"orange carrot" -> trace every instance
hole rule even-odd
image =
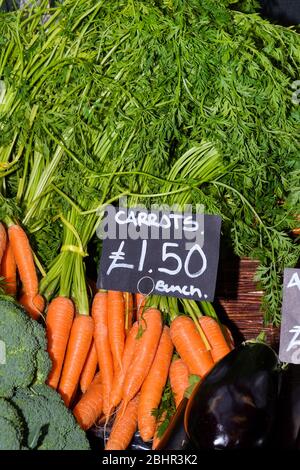
[[[126,450],[126,449],[130,443],[137,428],[137,417],[138,409],[139,395],[136,395],[127,405],[123,402],[118,411],[112,430],[105,448],[105,450]]]
[[[77,387],[81,373],[89,351],[92,341],[94,329],[94,321],[89,315],[77,315],[74,320],[71,330],[61,377],[58,389],[67,407],[69,406]]]
[[[226,325],[222,324],[221,327],[223,334],[228,345],[231,351],[232,350],[233,350],[235,346],[234,343],[234,339],[232,334],[230,330]]]
[[[19,302],[33,319],[37,320],[43,312],[45,307],[45,302],[43,297],[39,294],[38,294],[33,297],[32,296],[25,293],[26,294],[22,294],[21,299],[20,297]]]
[[[178,353],[188,367],[190,374],[198,375],[202,377],[213,367],[213,360],[210,352],[206,350],[205,345],[192,319],[184,315],[180,315],[172,321],[170,329],[172,341]]]
[[[125,347],[122,360],[122,367],[118,368],[114,376],[111,394],[111,404],[114,408],[121,402],[122,398],[123,387],[126,373],[131,363],[134,356],[135,349],[137,342],[138,326],[139,328],[138,322],[135,322],[132,327],[128,335],[126,340]]]
[[[10,243],[8,242],[4,253],[2,258],[1,267],[0,271],[5,280],[5,294],[15,296],[17,291],[16,265],[12,249]],[[1,252],[0,254],[0,260],[1,258]],[[0,226],[1,228],[1,223]],[[0,237],[1,239],[1,234]]]
[[[152,450],[155,450],[159,444],[162,438],[162,436],[159,437],[160,432],[160,428],[162,424],[165,421],[167,413],[168,412],[164,411],[161,416],[158,420],[156,426],[155,432],[152,444]]]
[[[102,391],[103,401],[103,411],[107,419],[110,411],[110,396],[112,388],[113,378],[114,373],[112,356],[110,346],[108,332],[108,311],[107,292],[99,292],[95,295],[92,307],[92,316],[95,323],[94,338],[97,354],[99,367],[101,372],[102,382],[103,387]]]
[[[124,300],[123,293],[115,291],[108,291],[107,297],[108,301],[108,329],[111,352],[112,352],[114,366],[114,370],[121,366],[122,362],[122,358],[124,350],[125,340],[125,323]]]
[[[143,441],[146,442],[154,437],[156,426],[156,419],[152,414],[153,410],[158,408],[168,376],[171,361],[173,353],[173,345],[170,336],[169,328],[165,326],[162,333],[156,353],[156,354],[148,375],[143,384],[141,390],[138,411],[138,427]]]
[[[125,292],[123,294],[124,299],[125,315],[125,330],[127,335],[132,326],[133,318],[133,298],[131,293]]]
[[[33,299],[38,293],[38,279],[34,262],[33,255],[29,241],[27,236],[24,230],[18,225],[11,225],[8,229],[9,241],[11,246],[18,270],[22,284],[24,294],[29,298]]]
[[[7,235],[6,230],[3,224],[0,221],[0,264],[5,251],[7,243]]]
[[[123,398],[126,405],[138,392],[148,374],[155,356],[161,335],[162,329],[162,318],[159,310],[152,308],[147,310],[139,324],[139,337],[137,340],[137,344],[132,362],[126,373],[123,390]]]
[[[31,316],[32,318],[37,319],[44,309],[44,300],[38,293],[38,279],[36,271],[32,252],[28,238],[24,230],[18,225],[14,224],[9,226],[8,231],[9,241],[15,260],[22,284],[23,295],[20,300],[20,302]]]
[[[137,320],[141,320],[140,319],[144,311],[145,303],[146,303],[146,299],[145,295],[138,293],[136,293],[135,296],[135,300],[137,315]]]
[[[95,345],[93,341],[84,366],[80,379],[80,386],[82,393],[85,393],[92,382],[95,376],[98,364],[98,360],[97,353]]]
[[[52,362],[52,369],[47,380],[47,384],[53,388],[56,389],[58,385],[69,338],[74,316],[74,305],[72,301],[65,297],[60,296],[52,300],[48,308],[46,319],[46,328],[48,344],[48,352]]]
[[[186,390],[189,386],[189,372],[188,368],[182,359],[179,358],[174,360],[171,364],[169,374],[170,383],[173,394],[175,401],[176,409],[178,407],[182,400],[184,396]]]
[[[99,372],[93,380],[84,394],[80,400],[76,405],[73,411],[75,417],[82,429],[86,430],[93,426],[102,413],[102,392],[101,377]]]
[[[198,320],[203,331],[211,347],[211,354],[215,363],[221,359],[231,351],[225,339],[221,328],[218,323],[214,318],[207,316],[201,316]]]

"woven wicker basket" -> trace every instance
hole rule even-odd
[[[219,315],[222,322],[228,325],[233,333],[236,344],[238,344],[244,340],[255,338],[261,331],[265,332],[268,343],[277,350],[278,347],[279,333],[279,329],[271,325],[267,326],[263,326],[263,315],[261,311],[261,300],[263,292],[258,289],[256,284],[253,279],[258,265],[258,262],[248,259],[240,259],[231,255],[228,259],[222,261],[218,281],[216,299],[217,297],[216,307]]]

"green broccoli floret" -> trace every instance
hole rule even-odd
[[[26,426],[24,434],[25,438],[23,445],[31,449],[40,450],[89,450],[89,444],[84,431],[78,425],[71,411],[66,408],[59,394],[46,385],[36,385],[27,389],[17,389],[11,401],[16,407],[22,415]]]
[[[15,388],[20,387],[27,387],[34,383],[44,383],[50,369],[50,361],[46,352],[46,347],[45,332],[42,326],[38,325],[36,321],[31,319],[25,311],[13,301],[6,299],[0,299],[0,344],[2,353],[0,359],[0,397],[11,397]]]
[[[0,427],[1,431],[0,438],[0,450],[20,450],[21,448],[21,442],[19,436],[19,430],[9,421],[4,418],[0,417]]]
[[[19,416],[18,412],[14,405],[7,399],[3,398],[0,398],[0,417],[4,418],[9,421],[15,424],[19,427],[21,428],[22,426],[22,421]]]
[[[16,409],[8,400],[4,399],[0,399],[0,430],[1,428],[0,437],[0,450],[20,450],[23,437],[23,424],[20,418]]]

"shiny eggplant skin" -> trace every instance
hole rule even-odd
[[[280,394],[279,398],[277,428],[277,446],[284,449],[300,449],[300,365],[290,364],[282,371],[281,380]]]
[[[191,444],[187,436],[184,426],[184,416],[186,408],[188,401],[185,397],[181,402],[175,414],[171,420],[169,425],[164,434],[156,450],[192,450]]]
[[[197,386],[190,399],[185,414],[185,428],[192,444],[199,450],[210,449],[247,449],[267,447],[272,443],[278,395],[279,371],[278,357],[272,349],[263,343],[246,343],[232,351],[216,365]]]

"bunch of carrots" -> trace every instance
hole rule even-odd
[[[168,326],[163,324],[163,316],[158,308],[145,305],[146,301],[143,296],[113,291],[98,291],[94,297],[91,310],[94,327],[93,336],[81,375],[77,374],[77,380],[81,390],[81,395],[74,403],[73,412],[81,427],[86,430],[98,422],[106,423],[113,419],[112,429],[106,445],[106,450],[123,450],[128,447],[137,428],[144,442],[153,441],[153,448],[157,447],[159,440],[159,429],[162,420],[156,418],[154,412],[160,405],[166,384],[170,382],[177,408],[189,386],[189,376],[196,375],[201,378],[212,368],[214,364],[228,353],[233,346],[230,340],[226,340],[221,327],[214,318],[199,314],[197,321],[186,315],[177,315]],[[66,358],[71,347],[67,346]]]
[[[37,272],[34,259],[34,255],[28,238],[23,228],[18,224],[11,220],[7,220],[5,225],[0,222],[0,276],[3,280],[4,289],[5,293],[11,296],[17,297],[20,303],[30,315],[32,318],[37,319],[43,313],[45,306],[44,298],[39,293],[39,284]]]
[[[80,426],[86,431],[98,422],[106,424],[112,421],[112,429],[106,444],[107,450],[123,450],[128,447],[137,429],[145,442],[153,441],[153,449],[158,445],[161,435],[160,431],[165,414],[158,419],[155,412],[160,406],[166,385],[170,384],[175,404],[177,408],[190,386],[191,375],[201,379],[213,366],[234,347],[230,333],[220,324],[210,303],[202,302],[200,306],[192,301],[182,301],[184,314],[179,314],[180,308],[176,299],[158,298],[152,297],[149,303],[143,295],[111,291],[97,291],[91,302],[91,312],[86,301],[80,302],[85,297],[86,287],[78,282],[76,295],[62,285],[60,294],[51,300],[46,310],[46,327],[49,354],[52,360],[52,369],[48,378],[48,385],[59,391],[66,405],[71,408]],[[37,272],[32,251],[27,235],[21,226],[8,220],[6,226],[0,222],[0,276],[4,281],[6,293],[17,297],[29,314],[35,319],[41,318],[45,308],[44,299],[40,294]],[[82,259],[78,257],[74,267],[80,279],[85,281]]]

